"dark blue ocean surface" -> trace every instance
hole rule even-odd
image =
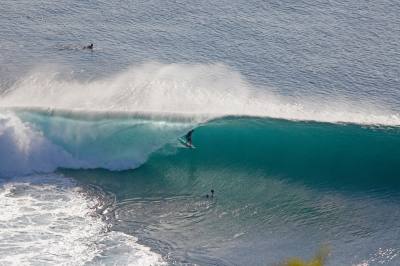
[[[78,77],[97,79],[144,62],[153,61],[168,63],[224,63],[237,70],[254,84],[271,87],[280,93],[294,97],[315,96],[350,99],[360,102],[382,104],[391,109],[399,111],[400,57],[398,44],[400,40],[400,7],[397,2],[387,0],[376,3],[368,1],[353,2],[349,1],[268,1],[201,1],[99,1],[7,1],[2,1],[0,18],[1,28],[0,56],[2,83],[15,80],[33,67],[42,64],[55,64],[70,67]],[[78,49],[92,42],[95,48],[93,53]]]
[[[395,1],[131,1],[20,1],[2,0],[0,7],[0,206],[0,264],[141,265],[276,265],[292,257],[311,259],[320,249],[329,250],[326,265],[400,265],[400,201],[400,49],[400,4]],[[195,129],[193,139],[196,149],[185,148],[177,140],[191,129]],[[95,49],[82,49],[92,42]]]

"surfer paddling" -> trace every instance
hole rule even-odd
[[[83,47],[83,49],[86,49],[93,50],[93,43],[91,43],[91,44]]]

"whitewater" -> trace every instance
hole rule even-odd
[[[105,1],[4,1],[0,9],[0,265],[282,265],[291,258],[310,260],[320,252],[324,254],[324,265],[396,265],[400,263],[399,229],[400,211],[400,107],[399,80],[400,4],[389,0],[379,2],[239,1],[172,2],[168,1],[127,2]],[[193,129],[194,150],[181,145],[177,139]],[[81,49],[89,43],[94,43],[94,50]]]
[[[222,65],[208,66],[187,66],[151,64],[134,68],[111,79],[84,83],[33,74],[19,82],[1,96],[2,110],[0,119],[1,147],[0,175],[5,179],[2,189],[3,221],[6,228],[2,238],[5,244],[17,247],[12,253],[6,252],[3,262],[40,263],[47,259],[53,263],[162,265],[166,262],[180,264],[187,260],[162,258],[128,234],[131,222],[152,219],[160,215],[166,219],[159,227],[177,228],[171,214],[195,230],[192,223],[205,222],[205,215],[218,207],[203,201],[201,191],[207,186],[230,192],[223,197],[241,202],[251,194],[252,201],[239,208],[221,200],[222,209],[216,217],[217,221],[231,228],[233,237],[225,236],[232,234],[218,228],[225,246],[235,246],[245,234],[256,242],[264,241],[251,235],[260,227],[259,219],[274,223],[282,219],[297,223],[298,219],[307,223],[308,215],[291,210],[298,202],[283,197],[275,204],[294,205],[274,213],[270,197],[275,194],[300,193],[301,204],[312,204],[306,193],[316,194],[316,204],[329,204],[315,192],[298,192],[287,179],[301,179],[303,183],[314,186],[366,188],[374,196],[366,201],[380,201],[379,191],[398,187],[399,158],[400,134],[397,114],[363,113],[353,105],[352,111],[340,110],[309,111],[298,104],[289,104],[270,94],[262,94],[245,82],[241,76]],[[157,190],[144,196],[145,211],[130,199],[119,202],[113,198],[132,192],[115,191],[106,184],[116,178],[128,187],[147,188],[146,184],[132,185],[123,170],[135,170],[139,177],[151,180],[160,175],[173,178],[167,182],[178,182],[173,189],[164,196]],[[180,145],[177,139],[193,127],[195,131],[196,151],[191,153]],[[200,255],[180,255],[194,262],[225,264],[218,253],[205,259]],[[383,256],[374,254],[368,260],[392,261],[398,252],[389,248]],[[246,223],[231,224],[223,217],[241,214]],[[303,207],[321,209],[322,216],[314,214],[311,218],[324,223],[327,210],[322,206]],[[251,193],[246,196],[237,184],[247,187]],[[19,226],[21,222],[29,236],[23,235]],[[32,246],[38,249],[38,253],[24,251]],[[155,246],[166,256],[161,242]],[[186,180],[186,170],[196,181]],[[337,234],[334,224],[327,232]],[[264,181],[265,175],[280,178]],[[185,73],[185,77],[182,81],[175,73]],[[393,240],[389,237],[384,244],[390,246]],[[104,176],[102,168],[113,172]],[[164,233],[161,239],[175,237]],[[38,234],[45,235],[46,242],[42,241]],[[24,245],[26,237],[33,240]],[[314,244],[323,242],[314,238]],[[345,208],[342,215],[349,216]],[[11,233],[16,240],[8,239]],[[232,178],[239,179],[224,183]],[[140,231],[139,235],[149,235]],[[282,254],[282,259],[290,256]],[[70,250],[64,248],[75,246]]]
[[[157,63],[149,63],[132,69],[108,79],[85,83],[57,78],[58,72],[32,73],[5,92],[0,100],[3,111],[1,117],[2,153],[1,171],[2,175],[28,174],[39,171],[50,172],[60,167],[69,168],[103,168],[113,170],[122,170],[135,168],[146,161],[150,154],[168,144],[173,143],[189,129],[204,125],[209,121],[230,116],[237,117],[271,118],[298,121],[310,121],[373,126],[400,126],[400,117],[395,113],[374,111],[374,107],[368,107],[368,111],[349,103],[347,107],[339,104],[330,104],[328,108],[320,107],[313,108],[313,103],[291,103],[261,89],[252,87],[240,74],[222,65],[165,65]],[[20,161],[19,165],[15,166],[12,161]]]

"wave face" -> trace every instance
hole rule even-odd
[[[131,67],[125,71],[101,80],[85,82],[66,78],[62,71],[36,69],[13,85],[1,95],[0,136],[1,154],[4,159],[0,162],[0,175],[26,174],[34,172],[51,172],[58,168],[104,168],[112,170],[133,169],[144,163],[152,153],[173,142],[188,130],[199,125],[211,132],[215,130],[213,119],[226,122],[226,130],[217,129],[216,135],[200,141],[203,151],[209,143],[222,144],[233,137],[232,132],[243,132],[246,127],[249,131],[243,138],[245,145],[239,148],[235,142],[225,144],[238,150],[253,147],[251,163],[268,158],[265,162],[272,167],[280,165],[277,158],[270,153],[264,155],[260,145],[267,150],[276,147],[274,153],[278,155],[293,149],[286,144],[293,142],[294,152],[286,155],[292,164],[296,161],[300,163],[307,158],[311,159],[328,158],[330,152],[339,151],[346,146],[328,146],[323,139],[327,133],[331,143],[347,140],[349,145],[359,145],[341,155],[347,163],[356,160],[374,160],[368,155],[384,147],[371,147],[368,136],[374,141],[381,138],[367,130],[358,132],[341,126],[315,126],[321,134],[321,139],[307,137],[314,124],[303,123],[288,123],[299,136],[291,135],[289,128],[280,139],[276,132],[283,124],[270,118],[337,123],[352,123],[362,125],[400,126],[399,114],[370,105],[360,106],[354,103],[340,100],[310,98],[292,99],[274,94],[267,88],[259,88],[250,84],[236,71],[222,64],[172,64],[148,63],[143,65]],[[382,129],[380,134],[387,140],[398,131]],[[372,148],[363,156],[354,153],[364,146]],[[316,150],[325,145],[327,153],[320,157]],[[256,118],[225,120],[227,116],[239,117],[246,116]],[[248,139],[247,135],[256,138],[255,145]],[[306,152],[304,145],[309,149],[315,147],[315,151]],[[342,137],[342,130],[350,136]],[[303,158],[295,158],[296,154],[302,154]],[[321,166],[330,164],[328,159]],[[275,147],[281,141],[283,146]],[[218,134],[225,136],[219,140]],[[355,141],[349,139],[354,134]],[[392,156],[389,161],[398,159]]]
[[[2,158],[0,173],[4,175],[54,171],[58,168],[103,168],[111,170],[122,170],[135,168],[146,162],[150,155],[163,156],[174,154],[174,161],[187,154],[177,142],[177,138],[185,134],[190,128],[196,128],[193,141],[197,147],[192,154],[199,164],[224,168],[228,166],[244,170],[262,170],[272,174],[292,176],[331,178],[350,178],[385,177],[394,178],[399,171],[400,151],[400,131],[398,127],[382,127],[362,126],[351,124],[333,124],[310,122],[299,122],[262,118],[240,117],[225,117],[198,124],[191,120],[156,118],[141,116],[119,116],[79,114],[62,115],[23,111],[16,114],[3,115],[0,121],[2,133],[0,139]]]
[[[91,171],[62,170],[65,174],[73,176],[81,181],[96,184],[118,196],[119,203],[115,210],[116,227],[125,233],[133,231],[135,235],[150,238],[161,254],[169,254],[173,261],[196,263],[202,265],[247,265],[251,260],[254,265],[275,264],[294,254],[312,254],[320,243],[327,243],[332,246],[332,256],[329,261],[334,265],[363,265],[363,260],[398,263],[396,230],[400,214],[391,210],[398,208],[400,185],[398,177],[400,156],[400,131],[398,127],[377,127],[348,124],[334,124],[245,117],[225,117],[206,122],[196,127],[193,136],[195,149],[189,149],[181,146],[176,139],[181,133],[171,132],[175,137],[150,154],[146,162],[133,171],[105,171],[98,169]],[[162,138],[168,128],[160,128],[152,137]],[[212,199],[204,197],[213,188],[217,195]],[[385,222],[381,221],[389,212],[391,216]],[[359,243],[374,243],[366,247]]]
[[[0,121],[0,133],[1,157],[5,158],[0,162],[0,175],[8,176],[38,172],[51,172],[59,168],[104,168],[112,170],[121,170],[135,168],[144,162],[151,153],[159,149],[167,143],[174,141],[176,137],[183,134],[190,124],[178,122],[157,121],[149,119],[133,118],[106,118],[94,119],[89,117],[77,118],[71,118],[60,116],[50,116],[45,114],[24,112],[17,115],[10,113],[3,115]]]
[[[11,191],[22,189],[25,207],[15,212],[13,216],[48,215],[40,206],[54,206],[47,200],[41,205],[36,196],[43,189],[48,196],[59,193],[68,201],[53,212],[68,213],[60,219],[85,220],[78,226],[90,234],[89,239],[79,242],[80,250],[62,252],[57,245],[54,254],[66,254],[68,261],[75,256],[91,263],[114,263],[123,264],[136,263],[146,265],[168,262],[207,264],[248,264],[249,254],[256,254],[255,264],[276,263],[293,254],[311,254],[319,243],[329,240],[337,257],[332,259],[334,265],[356,264],[365,259],[372,261],[384,252],[397,255],[396,242],[397,214],[393,215],[388,223],[382,223],[380,219],[398,206],[400,159],[400,132],[398,116],[389,112],[358,108],[337,108],[341,104],[318,107],[305,101],[299,104],[257,92],[256,88],[243,84],[240,76],[222,66],[215,67],[210,73],[204,66],[187,68],[195,74],[187,76],[187,69],[181,66],[155,65],[158,75],[143,76],[143,68],[135,68],[107,80],[84,83],[51,77],[32,76],[18,83],[0,99],[3,108],[0,112],[0,180],[5,180],[0,190],[0,200],[15,210],[21,204]],[[75,216],[75,200],[80,207],[88,202],[72,189],[78,185],[62,185],[54,190],[53,182],[63,182],[64,176],[54,173],[57,169],[78,182],[98,185],[100,189],[115,195],[117,202],[110,215],[102,213],[93,227],[84,227],[91,212],[91,205]],[[194,127],[194,150],[183,147],[177,139]],[[36,254],[21,259],[5,250],[6,261],[31,261],[47,259]],[[3,224],[9,224],[13,233],[18,234],[17,221],[7,216]],[[360,258],[354,258],[354,250],[358,250],[360,240],[375,243],[359,251]],[[27,221],[27,225],[32,227],[32,234],[40,234],[43,227]],[[238,85],[231,95],[225,81],[230,78]],[[58,221],[49,220],[49,244],[57,237],[50,227]],[[207,75],[219,69],[227,75],[219,80],[220,75],[207,79]],[[182,83],[174,76],[177,69],[189,79]],[[204,197],[212,187],[218,195],[213,200]],[[22,237],[8,241],[22,250]],[[105,249],[87,250],[87,245],[100,245]],[[56,181],[47,182],[45,172],[55,176]],[[32,181],[37,174],[42,185],[38,187]],[[132,234],[140,240],[138,245],[135,239],[118,232]],[[76,239],[74,231],[62,237]],[[109,234],[102,233],[110,224],[113,229]],[[215,91],[210,84],[217,78]],[[124,256],[127,249],[134,257]],[[107,258],[103,254],[121,254]],[[372,231],[382,236],[378,241]],[[270,247],[290,247],[285,250]],[[140,74],[132,79],[135,70]],[[56,255],[49,260],[58,261]],[[192,88],[184,93],[186,87]]]
[[[377,177],[381,178],[388,177],[395,178],[400,168],[399,164],[400,160],[400,129],[387,127],[362,127],[358,125],[342,124],[332,124],[309,122],[298,122],[257,118],[227,118],[214,121],[200,128],[196,134],[195,142],[199,149],[196,154],[203,163],[209,165],[220,164],[225,168],[227,163],[236,167],[250,171],[262,170],[274,175],[281,175],[291,177],[306,177],[335,178],[339,177],[352,179],[365,177]]]

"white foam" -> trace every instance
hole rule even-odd
[[[112,170],[120,170],[131,169],[139,166],[145,162],[150,154],[184,133],[189,124],[184,123],[167,123],[160,121],[127,119],[123,120],[79,120],[59,119],[49,116],[26,115],[29,122],[23,122],[21,118],[11,112],[0,114],[0,177],[22,175],[34,173],[49,173],[59,168],[91,169],[96,168],[106,168]]]
[[[69,154],[64,151],[47,140],[40,132],[36,130],[26,123],[24,123],[16,116],[11,113],[0,114],[0,172],[0,176],[8,176],[25,174],[35,172],[48,172],[53,171],[59,166],[70,166],[73,162],[76,164]]]
[[[173,113],[199,115],[209,114],[213,116],[230,115],[240,115],[265,116],[277,118],[331,122],[345,122],[365,124],[400,125],[400,114],[382,109],[377,102],[375,106],[330,99],[325,99],[323,104],[320,99],[303,98],[295,101],[270,93],[268,88],[257,88],[248,83],[239,73],[221,64],[171,64],[150,63],[139,66],[135,66],[123,72],[105,79],[89,82],[79,82],[75,80],[67,80],[58,78],[58,72],[38,69],[14,85],[8,92],[0,98],[0,105],[11,107],[33,107],[88,111],[104,111]]]
[[[157,265],[164,264],[161,256],[151,251],[148,247],[138,244],[136,238],[123,233],[108,230],[109,226],[95,211],[102,203],[99,199],[86,197],[82,189],[76,186],[72,180],[64,177],[53,175],[37,175],[24,178],[15,178],[8,182],[0,185],[0,265],[41,265],[45,264],[70,265],[98,264],[117,265]]]

